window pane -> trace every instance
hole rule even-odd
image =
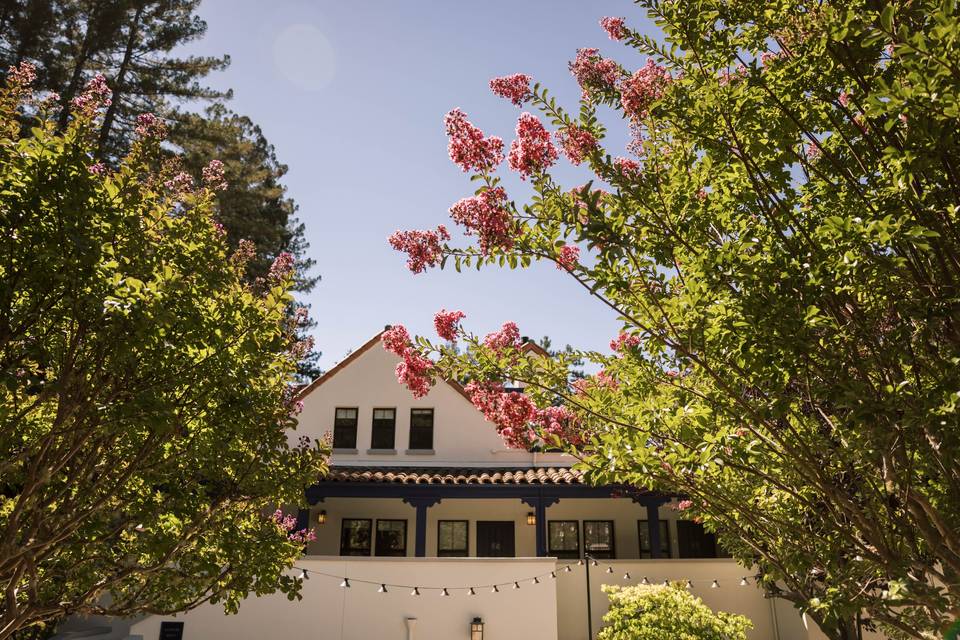
[[[614,550],[613,521],[584,521],[583,525],[584,529],[584,538],[585,552],[598,558],[615,558]]]
[[[466,557],[468,554],[468,521],[439,521],[438,528],[438,556],[443,557]]]
[[[411,409],[410,438],[409,449],[433,449],[433,432],[434,416],[433,409]]]
[[[555,556],[559,558],[575,558],[579,557],[579,527],[577,521],[548,521],[548,555]]]
[[[407,524],[406,520],[377,520],[376,556],[406,556],[406,528]]]
[[[342,521],[341,544],[341,555],[350,556],[365,556],[370,555],[371,527],[371,520],[367,519],[345,519]]]
[[[680,558],[712,558],[717,557],[717,548],[715,536],[704,529],[702,525],[691,521],[677,521],[678,549]]]
[[[395,409],[374,409],[373,416],[371,443],[371,447],[375,449],[393,449],[395,446]]]
[[[335,414],[333,448],[356,449],[357,423],[357,408],[337,408]]]
[[[650,539],[648,521],[641,519],[638,523],[638,532],[640,543],[640,558],[651,558]],[[659,520],[659,540],[660,558],[667,558],[671,557],[671,550],[669,534],[669,524],[667,520]]]

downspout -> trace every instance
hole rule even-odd
[[[415,640],[415,629],[417,621],[417,618],[409,618],[409,617],[405,619],[407,634],[407,640]]]

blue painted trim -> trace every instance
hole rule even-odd
[[[434,498],[468,499],[473,498],[551,498],[555,499],[572,498],[604,498],[629,495],[634,489],[620,485],[593,486],[579,485],[466,485],[376,483],[325,482],[313,485],[304,491],[307,502],[312,505],[327,498],[347,497],[352,498],[399,498],[403,499]],[[659,493],[631,495],[634,501],[644,505],[658,505],[669,501],[669,497]]]
[[[402,501],[416,508],[415,531],[415,557],[426,557],[426,551],[427,509],[441,501],[440,497],[406,497]]]

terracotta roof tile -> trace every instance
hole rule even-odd
[[[341,482],[362,483],[431,484],[471,485],[476,484],[535,485],[557,484],[582,484],[582,474],[578,471],[562,467],[497,469],[483,468],[425,468],[403,467],[392,468],[376,467],[340,466],[331,468],[329,475],[321,480],[321,483]]]

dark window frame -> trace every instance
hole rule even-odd
[[[707,558],[717,558],[723,556],[715,534],[707,531],[702,524],[687,520],[677,520],[678,544],[678,557],[684,559]],[[687,538],[691,534],[697,538]],[[712,554],[710,551],[707,547],[712,547]]]
[[[370,556],[373,550],[373,539],[374,535],[373,520],[369,518],[342,518],[341,522],[340,553],[341,556],[355,556],[357,557]],[[365,554],[361,553],[345,553],[345,551],[361,551],[364,549],[359,547],[355,548],[349,548],[345,547],[345,538],[346,526],[348,522],[366,522],[369,532],[367,545]]]
[[[333,435],[333,449],[357,449],[359,409],[358,407],[336,407],[335,411]],[[343,442],[338,438],[338,434],[342,434],[344,429],[348,427],[338,425],[338,421],[342,419],[336,416],[342,410],[347,411],[352,410],[354,414],[352,429],[352,444],[348,444]]]
[[[556,557],[562,559],[575,559],[581,557],[581,545],[580,520],[548,520],[547,525],[547,532],[548,556]],[[576,538],[576,550],[569,550],[555,549],[551,546],[552,538],[550,532],[551,524],[571,524],[572,522],[575,526]]]
[[[434,449],[434,441],[436,418],[435,408],[417,407],[410,409],[410,424],[408,441],[410,450],[430,450]],[[427,428],[422,426],[415,428],[414,421],[414,415],[418,412],[429,413],[431,417],[431,422],[429,428],[429,446],[419,446],[425,444],[419,440],[415,442],[415,430],[421,430]]]
[[[469,557],[470,529],[470,520],[465,520],[450,519],[446,520],[438,520],[437,525],[437,557]],[[465,525],[465,545],[462,551],[459,549],[444,550],[440,548],[441,534],[440,536],[441,525],[445,523],[461,523]]]
[[[663,519],[658,520],[661,529],[660,534],[660,541],[661,545],[660,554],[660,559],[672,558],[672,542],[670,536],[669,520]],[[640,559],[651,559],[653,556],[650,548],[644,549],[644,541],[649,542],[649,531],[648,520],[641,518],[638,522],[638,533],[639,555]]]
[[[396,438],[396,407],[376,407],[372,409],[371,428],[371,449],[382,449],[387,450],[395,448]],[[393,417],[389,429],[389,445],[383,446],[387,443],[377,441],[378,433],[378,423],[386,423],[385,419],[378,419],[375,414],[379,411],[393,411]]]
[[[402,519],[385,518],[383,519],[377,519],[374,534],[373,555],[381,557],[404,557],[407,555],[408,541],[408,533],[409,527],[408,520]],[[403,548],[399,552],[381,553],[380,530],[380,523],[389,522],[393,523],[398,522],[403,523]]]
[[[582,544],[584,552],[584,556],[588,554],[599,559],[616,559],[616,547],[615,538],[616,532],[614,520],[582,520],[583,541]],[[610,536],[610,548],[609,552],[602,552],[604,555],[597,555],[588,549],[587,532],[587,525],[599,523],[609,524]]]

